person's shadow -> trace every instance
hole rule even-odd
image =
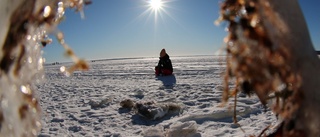
[[[174,85],[176,84],[176,80],[175,75],[171,74],[173,75],[165,76],[157,76],[156,79],[157,80],[163,81],[162,82],[165,89],[173,89]]]

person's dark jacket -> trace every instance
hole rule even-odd
[[[166,56],[160,57],[158,58],[160,59],[158,63],[158,67],[160,70],[163,69],[167,69],[171,70],[172,73],[173,71],[173,69],[171,61],[168,54],[164,55]]]

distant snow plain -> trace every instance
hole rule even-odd
[[[182,57],[170,57],[174,68],[174,75],[168,76],[156,77],[153,70],[158,61],[158,58],[107,59],[103,60],[88,61],[90,65],[90,71],[75,71],[71,77],[64,76],[59,70],[62,65],[68,66],[72,63],[65,63],[54,65],[45,65],[45,73],[46,81],[38,85],[37,84],[40,103],[43,113],[42,124],[43,126],[39,137],[55,136],[89,136],[114,137],[171,136],[205,137],[222,136],[248,136],[252,135],[257,136],[268,126],[270,126],[266,133],[273,132],[278,122],[275,116],[268,107],[266,110],[255,96],[248,97],[241,93],[239,94],[237,106],[237,117],[239,125],[233,123],[233,98],[230,98],[225,107],[220,107],[223,88],[223,78],[226,67],[225,64],[225,56],[186,56]],[[169,114],[159,119],[154,120],[146,118],[138,114],[133,110],[121,108],[120,102],[126,99],[130,99],[137,102],[146,101],[153,101],[157,103],[171,103],[179,105],[182,109],[179,113]],[[232,81],[229,86],[234,87],[234,83]]]

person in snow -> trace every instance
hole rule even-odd
[[[157,76],[164,75],[162,76],[172,75],[173,71],[173,69],[171,61],[168,54],[167,54],[165,49],[162,49],[160,53],[160,55],[159,59],[160,59],[157,66],[155,68],[155,72],[156,76]]]

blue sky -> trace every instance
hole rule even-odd
[[[148,5],[148,0],[93,0],[93,3],[85,8],[85,19],[81,19],[80,14],[69,10],[66,13],[66,19],[57,27],[64,32],[66,41],[79,57],[87,60],[96,59],[116,58],[139,57],[158,57],[161,49],[165,48],[170,56],[195,55],[212,55],[220,48],[224,45],[223,40],[227,33],[224,31],[225,27],[223,24],[219,26],[214,25],[214,21],[219,17],[219,0],[163,0],[163,10],[158,10],[157,15]],[[313,43],[316,49],[320,51],[320,23],[319,10],[320,1],[316,0],[299,0],[307,22]],[[46,58],[46,62],[65,61],[71,60],[63,55],[64,50],[54,39],[53,43],[45,47],[43,56]]]

